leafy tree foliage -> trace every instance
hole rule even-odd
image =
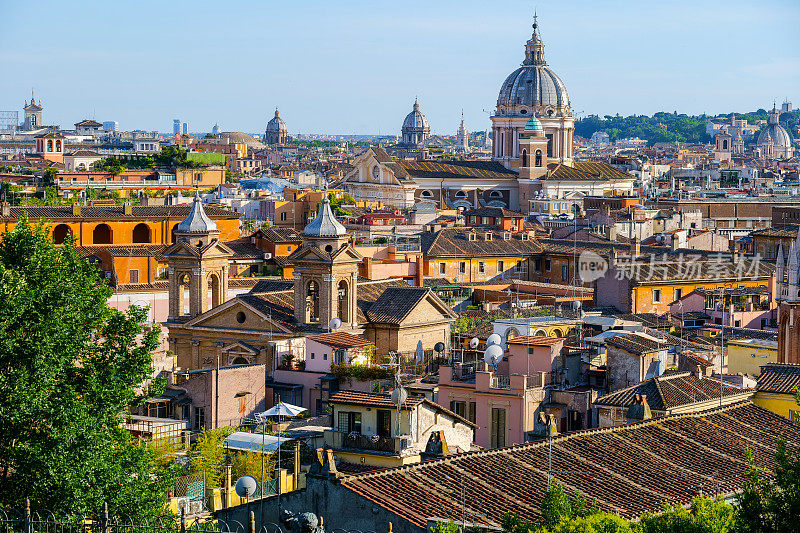
[[[23,220],[12,232],[0,236],[0,426],[0,505],[19,505],[25,496],[48,509],[97,512],[106,501],[111,511],[140,517],[161,514],[171,479],[170,469],[156,469],[151,452],[133,440],[129,432],[120,426],[120,416],[130,404],[142,399],[136,392],[152,371],[152,353],[158,342],[158,332],[143,333],[146,310],[133,306],[127,315],[108,307],[107,300],[112,291],[101,279],[95,266],[79,257],[71,241],[63,246],[54,246],[43,224],[33,227]]]

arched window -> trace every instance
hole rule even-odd
[[[175,233],[178,225],[178,223],[177,223],[173,225],[171,232],[171,238],[173,243],[177,242]]]
[[[519,336],[519,331],[515,328],[509,328],[506,332],[506,343],[507,343],[515,338]]]
[[[307,322],[319,321],[319,285],[313,280],[307,284],[306,293],[306,316]]]
[[[559,338],[563,336],[561,330],[556,328],[557,329],[552,330],[551,334],[549,335],[552,337]]]
[[[522,154],[522,167],[528,167],[528,155],[527,150],[523,149]]]
[[[48,140],[47,143],[47,150],[48,152],[52,152],[53,150],[53,142],[52,140]]]
[[[67,237],[67,235],[71,233],[69,226],[65,224],[59,224],[54,228],[53,233],[53,240],[55,244],[63,244]]]
[[[467,195],[466,191],[460,190],[455,193],[455,198],[466,198],[467,196]]]
[[[249,364],[249,361],[245,358],[241,356],[237,356],[232,362],[233,365],[244,365]]]
[[[58,140],[56,142],[56,152],[61,152],[61,142],[62,141]]]
[[[493,190],[489,192],[489,197],[494,199],[498,199],[502,198],[502,194],[499,191]]]
[[[728,140],[723,140],[723,150],[729,149],[728,148]]]
[[[348,301],[349,301],[348,285],[345,280],[341,280],[338,285],[337,295],[338,311],[338,317],[344,324],[350,321]]]
[[[133,233],[132,243],[151,243],[151,233],[150,229],[148,225],[144,223],[139,223],[133,228]]]
[[[190,312],[189,305],[190,307],[190,293],[191,275],[187,273],[182,274],[178,274],[178,312],[182,315],[188,315]]]
[[[432,198],[433,196],[433,194],[428,190],[423,190],[420,194],[421,197],[424,198]]]
[[[540,329],[535,332],[534,336],[545,337],[547,336],[547,334],[546,330],[542,329]]]
[[[541,167],[542,165],[542,152],[541,150],[537,150],[535,154],[535,166],[537,167]]]
[[[219,306],[222,302],[222,298],[221,283],[220,276],[216,273],[212,273],[209,277],[209,287],[211,299],[211,307],[213,308]]]
[[[103,223],[96,226],[93,231],[93,244],[112,244],[112,230],[108,225]]]

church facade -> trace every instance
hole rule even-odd
[[[342,331],[365,337],[376,346],[376,356],[387,356],[391,351],[413,353],[418,341],[422,341],[424,350],[431,350],[438,341],[449,347],[450,323],[458,316],[428,288],[410,286],[402,280],[363,281],[358,279],[358,264],[363,259],[353,246],[344,227],[335,217],[326,196],[321,203],[316,218],[304,228],[302,245],[286,259],[294,266],[294,281],[266,280],[257,284],[250,292],[227,299],[228,263],[232,250],[218,240],[219,232],[214,221],[206,215],[200,200],[196,198],[189,216],[175,229],[176,242],[164,252],[168,265],[170,314],[167,322],[169,349],[174,353],[179,371],[188,372],[220,366],[248,364],[265,364],[268,373],[276,367],[282,346],[304,346],[305,337],[328,331]]]

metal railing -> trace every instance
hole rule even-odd
[[[149,519],[134,519],[124,515],[118,516],[109,512],[108,505],[104,504],[103,510],[96,514],[81,512],[54,512],[47,510],[32,510],[30,501],[26,500],[25,509],[0,508],[0,532],[5,533],[282,533],[301,528],[307,515],[294,515],[285,511],[281,518],[284,525],[272,522],[266,522],[259,526],[254,511],[248,512],[244,523],[237,520],[226,520],[220,517],[215,518],[210,516],[188,519],[183,512],[180,516],[166,515]],[[372,531],[339,528],[330,530],[331,533],[376,533]],[[318,517],[317,531],[324,532],[322,517]],[[392,533],[392,525],[390,521],[384,531]]]
[[[357,433],[342,434],[342,447],[364,450],[392,453],[396,453],[395,439],[388,437],[384,437],[376,435],[369,436]]]
[[[491,384],[491,388],[498,389],[510,389],[510,376],[502,376],[496,375],[492,377]]]

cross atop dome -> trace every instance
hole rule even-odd
[[[526,56],[523,65],[529,65],[544,66],[547,64],[544,58],[544,44],[540,38],[538,32],[538,17],[536,13],[534,15],[534,21],[532,25],[533,33],[530,40],[525,44]]]

